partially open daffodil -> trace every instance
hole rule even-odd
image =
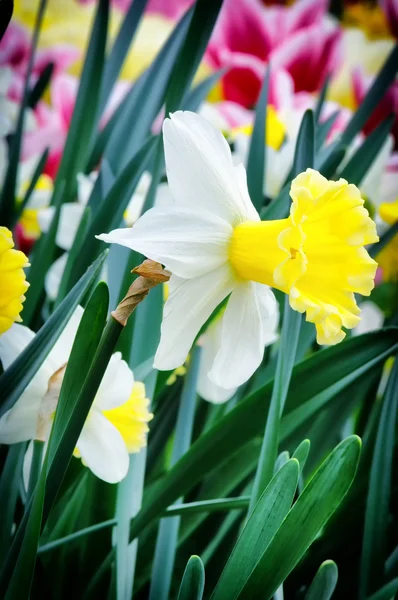
[[[146,445],[146,436],[152,415],[148,412],[148,405],[143,384],[134,381],[133,375],[126,362],[122,360],[120,353],[116,353],[111,358],[77,443],[74,454],[98,477],[110,483],[118,482],[125,477],[129,464],[129,453],[137,452]],[[11,410],[7,411],[0,420],[0,443],[9,444],[36,439],[47,441],[52,424],[66,366],[78,326],[83,312],[79,306],[48,356]],[[34,337],[35,333],[26,327],[16,324],[0,338],[0,358],[5,370],[13,362]]]
[[[222,387],[230,388],[241,384],[249,378],[262,360],[267,324],[276,311],[276,303],[270,285],[288,294],[292,308],[306,314],[308,320],[316,324],[319,344],[334,344],[342,340],[345,334],[341,327],[351,328],[358,324],[360,312],[353,293],[370,294],[377,265],[369,256],[363,245],[377,241],[376,229],[365,208],[359,190],[344,180],[330,181],[310,169],[296,177],[291,186],[292,207],[290,216],[283,220],[262,222],[249,197],[244,166],[234,165],[229,147],[222,134],[195,113],[177,112],[164,122],[163,129],[168,183],[175,202],[169,209],[154,208],[142,216],[132,228],[116,230],[99,238],[105,241],[125,245],[163,264],[171,271],[170,294],[164,309],[160,344],[155,359],[155,366],[160,369],[172,369],[183,363],[198,332],[219,304],[230,295],[222,320],[221,345],[209,373],[210,380]]]
[[[28,260],[24,253],[14,249],[14,244],[11,233],[6,227],[0,227],[0,335],[7,331],[15,321],[21,321],[20,314],[22,310],[26,292],[29,286],[23,269],[28,266]]]

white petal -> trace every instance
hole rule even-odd
[[[112,355],[97,393],[94,401],[96,408],[103,410],[107,410],[118,407],[126,402],[129,398],[131,394],[134,382],[134,376],[127,363],[123,360],[120,351]]]
[[[33,441],[31,441],[28,445],[25,454],[23,464],[23,471],[22,469],[23,480],[25,491],[27,491],[28,490],[30,474],[33,455]]]
[[[56,244],[61,248],[68,251],[72,246],[82,217],[84,210],[84,205],[76,202],[73,203],[66,203],[61,206],[60,216],[58,226],[56,237]],[[51,206],[38,212],[38,219],[41,230],[44,232],[48,231],[54,216],[55,208]]]
[[[161,370],[171,370],[183,364],[189,352],[193,342],[200,329],[215,309],[232,290],[235,284],[234,275],[227,264],[214,271],[199,278],[185,280],[172,275],[169,285],[169,296],[164,307],[163,318],[161,329],[161,340],[155,358],[154,367]]]
[[[116,483],[122,480],[127,474],[129,463],[129,457],[127,449],[120,433],[103,414],[95,410],[91,410],[77,443],[77,447],[81,455],[84,462],[93,473],[101,479],[109,483]]]
[[[94,171],[87,175],[80,173],[77,174],[78,196],[78,201],[84,206],[86,206],[90,197],[93,188],[95,183],[98,176],[98,172]]]
[[[47,380],[44,380],[40,377],[35,376],[36,381],[28,386],[11,410],[7,411],[0,419],[0,444],[11,444],[34,439],[36,434],[36,430],[38,413],[42,399],[47,389]]]
[[[53,301],[57,298],[61,281],[66,265],[68,257],[68,253],[66,252],[53,262],[51,266],[48,270],[45,279],[45,290],[47,295],[49,299]]]
[[[56,371],[68,361],[74,340],[84,311],[82,307],[78,305],[72,315],[50,353],[47,359],[50,361],[53,369],[53,373]]]
[[[8,149],[6,141],[2,138],[0,136],[0,186],[2,186],[4,181],[5,176],[8,164]]]
[[[171,208],[154,208],[146,212],[136,223],[132,228],[114,230],[109,235],[103,234],[96,237],[108,243],[118,243],[140,252],[149,258],[165,265],[171,272],[179,277],[188,279],[200,276],[221,266],[228,260],[228,248],[232,233],[232,227],[224,220],[206,211],[201,212],[183,207]]]
[[[219,386],[212,382],[208,376],[221,345],[222,327],[222,318],[217,318],[210,324],[200,341],[201,347],[200,365],[197,383],[197,393],[205,400],[217,404],[223,403],[230,399],[236,393],[237,388],[226,389]]]
[[[265,189],[265,194],[269,197],[273,199],[278,195],[291,169],[293,162],[295,148],[295,144],[294,140],[287,140],[279,151],[277,151],[270,147],[267,147],[266,166]]]
[[[361,316],[360,314],[361,319],[359,323],[352,331],[352,335],[358,335],[378,330],[382,327],[384,320],[384,314],[378,306],[374,303],[370,301],[366,301],[361,304]]]
[[[265,317],[270,317],[272,309],[271,290],[265,286],[251,282],[245,282],[238,286],[231,295],[223,318],[221,347],[209,375],[210,379],[219,386],[227,388],[237,387],[249,379],[261,363],[264,351],[264,323]]]
[[[169,186],[174,199],[181,205],[195,208],[200,211],[204,209],[218,215],[234,225],[242,221],[250,219],[245,202],[242,198],[228,143],[220,132],[204,119],[195,113],[178,111],[164,121],[163,127],[166,167]]]
[[[14,323],[11,328],[0,336],[0,359],[5,371],[33,339],[35,337],[35,333],[27,327],[16,323]]]
[[[377,206],[380,204],[381,190],[383,176],[386,170],[387,164],[394,145],[394,139],[392,135],[389,135],[386,139],[382,147],[368,170],[359,187],[363,195],[371,200]]]
[[[278,327],[280,314],[279,313],[279,305],[272,290],[268,286],[254,282],[254,285],[259,303],[262,325],[263,343],[264,347],[271,345],[278,339]]]

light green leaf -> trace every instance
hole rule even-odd
[[[296,458],[298,460],[300,467],[300,472],[302,472],[304,468],[310,451],[311,443],[309,439],[304,439],[300,444],[293,453],[292,458]]]
[[[295,459],[291,459],[280,468],[272,479],[255,506],[231,554],[212,595],[210,600],[220,600],[227,598],[234,600],[238,597],[249,578],[251,573],[258,564],[289,511],[293,500],[297,485],[299,473],[299,462]],[[259,597],[260,593],[256,593],[253,597]]]
[[[239,597],[241,600],[250,599],[261,596],[265,600],[270,598],[294,568],[343,499],[350,487],[355,475],[359,461],[361,445],[360,439],[356,436],[350,436],[335,448],[311,479],[277,531],[271,542],[254,568]]]
[[[393,600],[398,590],[398,577],[389,582],[381,588],[376,592],[370,596],[369,596],[367,600]]]
[[[338,576],[338,569],[336,563],[330,560],[328,560],[322,563],[305,597],[305,600],[330,600],[337,584]]]

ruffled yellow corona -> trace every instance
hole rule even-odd
[[[29,286],[23,268],[28,266],[28,260],[24,253],[14,249],[14,245],[11,232],[6,227],[0,227],[0,335],[9,329],[15,321],[21,321],[20,314],[22,310],[25,298],[24,294]]]
[[[135,381],[131,395],[127,402],[116,408],[103,411],[104,416],[114,425],[121,435],[125,443],[129,453],[135,453],[147,445],[147,433],[149,430],[147,423],[153,418],[153,414],[148,411],[149,401],[145,395],[145,387],[143,383]]]
[[[346,335],[342,328],[350,329],[358,325],[360,312],[356,303],[354,293],[368,296],[373,288],[377,264],[369,255],[363,246],[376,242],[378,238],[375,225],[364,206],[359,190],[345,180],[329,181],[316,171],[308,169],[293,180],[290,192],[292,203],[289,217],[281,220],[257,222],[244,222],[234,229],[229,254],[232,266],[241,278],[267,284],[288,294],[293,309],[306,314],[307,321],[313,322],[316,326],[318,343],[329,345],[339,343]]]

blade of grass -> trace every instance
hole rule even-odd
[[[336,563],[330,559],[321,564],[309,589],[305,597],[305,600],[330,600],[335,590],[338,579],[338,569]]]
[[[266,71],[260,94],[255,111],[255,117],[250,145],[247,166],[247,181],[250,197],[257,211],[261,210],[264,200],[264,189],[266,169],[266,160],[267,118],[268,95],[270,72],[269,66]]]
[[[186,566],[180,588],[177,600],[201,600],[203,596],[205,581],[205,572],[203,564],[199,556],[191,556]]]
[[[385,394],[378,427],[371,468],[367,498],[360,573],[359,595],[361,599],[366,597],[369,593],[374,591],[383,583],[384,563],[387,557],[386,552],[387,533],[389,528],[389,507],[391,492],[394,445],[395,441],[395,425],[397,420],[398,402],[398,362],[396,358],[391,372]]]

